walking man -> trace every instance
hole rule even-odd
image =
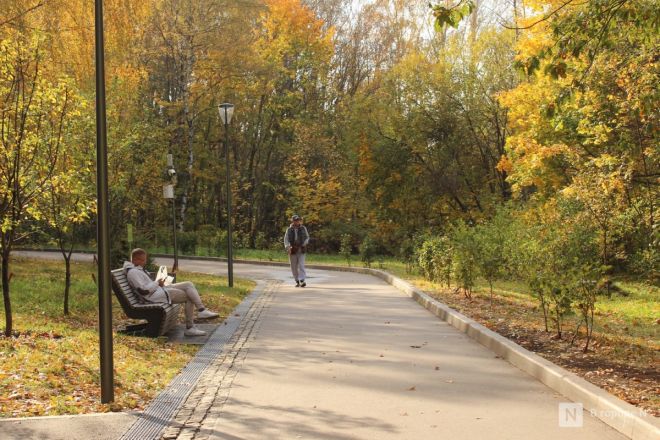
[[[301,217],[297,215],[293,215],[291,219],[292,223],[288,228],[284,237],[284,244],[289,256],[290,263],[292,274],[296,282],[296,287],[306,287],[305,277],[306,279],[305,266],[305,257],[306,247],[309,242],[309,235],[306,227],[302,225],[302,221]]]

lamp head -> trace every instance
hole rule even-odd
[[[230,123],[233,115],[234,109],[234,105],[229,103],[223,103],[218,105],[218,108],[221,120],[226,125]]]

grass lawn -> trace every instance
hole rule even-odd
[[[233,248],[233,259],[242,260],[282,262],[288,262],[288,256],[282,245],[282,250]],[[306,264],[323,264],[341,266],[345,266],[364,267],[359,255],[352,255],[350,263],[342,256],[338,254],[325,254],[309,252],[306,258]],[[371,267],[390,270],[393,268],[399,268],[402,272],[405,271],[405,265],[399,261],[392,257],[378,257],[372,262]],[[198,248],[194,256],[207,256],[224,258],[226,255],[219,255],[204,248]],[[161,254],[172,254],[172,248],[150,248],[150,253]],[[180,258],[185,258],[185,255],[180,255]]]
[[[87,263],[72,263],[72,287],[70,295],[70,316],[63,316],[64,266],[62,262],[13,259],[12,264],[11,295],[15,336],[10,338],[0,336],[0,416],[7,417],[90,413],[144,408],[194,356],[199,346],[166,343],[165,338],[147,338],[114,333],[115,403],[108,405],[100,404],[98,316],[97,288],[91,275],[96,273],[96,267]],[[222,314],[218,321],[223,320],[254,286],[252,281],[237,279],[233,289],[226,288],[226,278],[207,275],[179,272],[179,280],[191,280],[196,284],[206,305]],[[113,294],[113,326],[115,330],[133,321],[127,320]],[[0,325],[4,328],[4,308]]]

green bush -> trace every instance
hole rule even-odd
[[[173,247],[173,233],[171,225],[169,226],[160,226],[155,229],[154,234],[153,246],[157,248],[163,248],[167,252],[171,252]]]
[[[177,244],[178,250],[180,254],[190,255],[194,255],[196,250],[197,240],[197,233],[193,231],[177,231]]]
[[[453,256],[454,265],[453,266],[453,274],[463,291],[466,298],[471,299],[472,295],[472,291],[477,273],[477,263],[479,256],[480,249],[474,228],[470,227],[461,222],[458,226],[453,228],[450,234],[450,238],[454,249]]]
[[[268,249],[274,251],[283,251],[284,249],[283,239],[277,238],[278,239],[273,239],[270,243]]]
[[[218,256],[227,254],[227,230],[216,230],[215,234],[209,239],[209,250],[212,255]]]
[[[256,234],[255,241],[255,248],[257,249],[264,250],[269,248],[268,240],[265,233],[263,232],[259,232]]]
[[[584,319],[586,315],[587,335],[591,334],[593,319],[588,317],[595,307],[595,290],[601,276],[597,232],[591,224],[573,211],[574,206],[559,204],[556,218],[546,219],[525,228],[517,227],[519,234],[516,243],[514,263],[516,274],[525,280],[531,291],[540,301],[547,331],[549,321],[554,324],[557,338],[562,338],[565,316],[575,308]]]
[[[130,259],[130,252],[127,241],[123,239],[113,241],[111,246],[110,253],[110,264],[112,269],[114,269],[122,267],[124,262]]]
[[[352,249],[352,236],[349,234],[344,234],[341,236],[340,249],[340,254],[346,261],[349,267],[351,265]]]
[[[423,241],[417,253],[417,261],[420,268],[425,277],[431,281],[444,281],[449,288],[451,284],[451,273],[453,265],[452,253],[453,249],[451,241],[448,237],[444,236],[438,237],[431,237]]]
[[[489,284],[490,290],[491,307],[493,300],[493,282],[497,279],[503,277],[506,271],[506,267],[509,266],[507,247],[507,243],[515,241],[515,238],[510,234],[511,230],[512,218],[506,211],[500,210],[489,222],[479,225],[474,228],[475,238],[478,245],[478,251],[476,255],[476,261],[480,272]]]
[[[210,252],[214,251],[211,244],[213,238],[217,233],[218,229],[216,226],[207,224],[208,225],[201,225],[197,228],[196,235],[196,244],[197,248],[201,249],[205,249]]]
[[[377,251],[377,247],[375,242],[370,236],[366,236],[362,242],[360,246],[360,253],[361,259],[365,267],[371,267],[371,264],[376,256]]]
[[[405,238],[401,243],[398,253],[399,258],[405,263],[405,267],[406,273],[411,273],[413,267],[415,263],[416,253],[416,248],[414,239],[410,238]]]
[[[642,276],[652,284],[656,286],[660,284],[660,237],[657,237],[647,248],[642,249],[635,253],[631,259],[631,268],[633,272]]]

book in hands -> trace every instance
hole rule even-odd
[[[164,280],[164,286],[171,285],[175,277],[168,275],[167,267],[165,266],[160,266],[155,278],[155,281],[158,282],[161,280]]]

